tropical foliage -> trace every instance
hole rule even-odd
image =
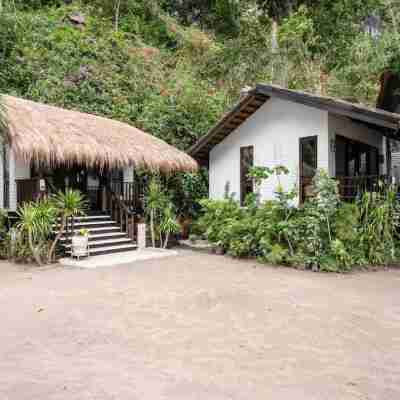
[[[8,230],[6,226],[6,219],[5,215],[1,214],[0,221],[0,230],[2,238],[0,245],[0,255],[5,258],[23,262],[28,262],[35,261],[39,266],[45,263],[54,261],[56,248],[60,238],[66,226],[67,219],[72,216],[76,216],[83,213],[86,207],[86,201],[82,194],[78,191],[68,189],[64,192],[60,192],[53,196],[39,201],[24,204],[17,209],[18,222],[16,226]]]
[[[150,225],[150,230],[152,247],[156,247],[156,243],[158,242],[162,248],[166,248],[168,244],[171,234],[177,233],[179,231],[179,227],[174,206],[169,195],[158,176],[153,176],[150,181],[146,195],[145,202],[145,208]]]
[[[19,234],[26,237],[29,248],[38,266],[43,264],[42,256],[45,252],[46,247],[48,247],[52,229],[56,221],[56,209],[50,201],[46,200],[42,200],[35,203],[26,203],[19,208],[17,213],[19,220],[18,224]]]
[[[56,246],[64,231],[67,224],[68,218],[78,216],[83,214],[88,205],[87,201],[80,191],[67,188],[65,192],[59,192],[52,198],[52,202],[57,212],[60,222],[58,231],[48,253],[48,262],[51,262],[53,259],[54,253]]]
[[[337,182],[321,170],[314,178],[314,194],[302,207],[294,207],[295,191],[287,192],[278,186],[275,199],[254,206],[254,197],[250,197],[247,208],[241,208],[238,202],[230,198],[223,200],[202,200],[203,214],[198,223],[207,239],[212,243],[223,248],[230,254],[237,257],[253,256],[266,263],[291,265],[317,270],[341,272],[351,270],[354,266],[385,265],[396,262],[400,255],[399,221],[400,209],[396,196],[397,188],[391,187],[387,188],[381,187],[375,192],[362,194],[354,204],[341,202],[337,193]]]
[[[281,1],[263,0],[70,0],[23,0],[3,1],[0,13],[0,91],[81,111],[103,115],[131,123],[158,136],[182,149],[187,149],[200,135],[204,134],[238,97],[241,88],[260,82],[273,82],[293,88],[321,91],[373,104],[376,100],[380,75],[386,68],[400,72],[400,40],[398,26],[400,8],[397,0],[285,0]],[[372,27],[367,24],[372,15],[378,22]]]

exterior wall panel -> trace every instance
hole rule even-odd
[[[22,160],[17,158],[12,150],[10,153],[10,210],[15,211],[17,207],[17,192],[16,179],[28,179],[31,177],[30,170],[30,165],[26,163]]]
[[[299,138],[318,135],[318,167],[328,170],[331,162],[329,155],[328,112],[276,98],[270,98],[258,111],[220,143],[210,151],[210,198],[217,199],[223,199],[226,186],[238,201],[240,197],[240,147],[245,146],[254,146],[254,165],[272,167],[278,165],[284,165],[289,168],[290,175],[281,177],[281,184],[288,189],[299,183]],[[276,178],[269,178],[262,186],[260,192],[262,200],[273,198],[278,182]]]

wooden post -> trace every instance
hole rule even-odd
[[[106,212],[107,210],[107,197],[106,188],[104,185],[102,188],[102,203],[101,208],[103,212]]]

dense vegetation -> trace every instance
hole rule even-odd
[[[0,0],[0,92],[107,116],[134,124],[184,149],[208,129],[237,98],[241,88],[262,81],[315,91],[321,90],[333,95],[375,103],[380,75],[386,68],[400,69],[398,20],[400,16],[398,0],[180,0]]]
[[[59,192],[49,197],[41,199],[35,202],[25,203],[17,209],[18,223],[9,230],[9,222],[5,211],[1,209],[0,218],[0,257],[18,262],[27,263],[35,261],[39,265],[55,261],[59,241],[66,227],[68,218],[76,216],[82,215],[87,207],[87,201],[79,191],[68,189],[64,192]],[[54,226],[57,226],[57,233],[54,233]],[[58,219],[61,223],[57,223]]]
[[[231,197],[221,200],[202,200],[204,214],[198,222],[197,229],[212,243],[236,257],[256,257],[263,262],[288,265],[322,271],[340,272],[349,271],[353,268],[374,265],[386,265],[400,261],[400,248],[399,225],[400,209],[397,197],[397,187],[378,187],[376,192],[361,194],[355,203],[343,203],[338,196],[337,183],[323,171],[319,171],[313,181],[314,195],[301,207],[295,207],[293,201],[297,195],[296,189],[286,193],[279,185],[276,191],[276,199],[259,204],[256,196],[250,194],[246,200],[248,206],[243,208]],[[288,172],[283,168],[279,167],[267,173],[266,179],[271,173],[279,175]],[[259,170],[255,176],[260,178]]]

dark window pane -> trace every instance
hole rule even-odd
[[[379,174],[378,161],[378,149],[372,146],[365,144],[339,136],[336,136],[336,154],[335,158],[336,162],[336,177],[347,176],[351,177],[356,176],[377,175]]]
[[[302,176],[307,177],[314,177],[317,166],[317,140],[313,138],[309,139],[308,138],[301,141],[301,166]]]
[[[372,175],[379,175],[379,167],[378,160],[379,162],[378,150],[375,148],[371,147],[370,149],[369,158],[369,174]]]
[[[336,163],[336,176],[340,177],[341,176],[346,176],[347,172],[346,163],[346,142],[339,137],[337,137],[336,140],[336,147],[335,151],[336,151],[335,155]]]
[[[252,180],[248,176],[249,172],[254,163],[254,146],[249,146],[247,147],[242,147],[240,150],[240,170],[241,184],[241,188],[240,201],[243,206],[245,199],[248,194],[253,192],[253,184]]]
[[[300,197],[302,202],[311,195],[312,187],[312,178],[314,177],[317,167],[317,136],[300,138]]]
[[[3,144],[3,207],[5,208],[9,208],[9,183],[10,179],[9,162],[9,157],[10,155],[9,150],[7,146]]]

